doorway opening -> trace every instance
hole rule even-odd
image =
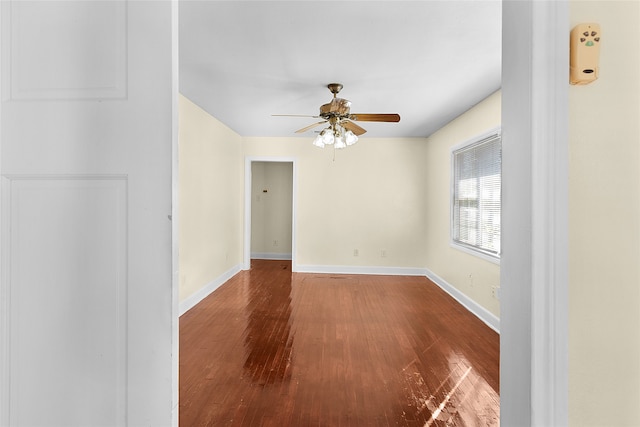
[[[295,159],[289,158],[263,157],[251,157],[246,159],[245,168],[245,217],[244,226],[245,236],[243,268],[248,271],[252,259],[269,259],[292,260],[292,271],[295,271],[295,224],[296,166]]]

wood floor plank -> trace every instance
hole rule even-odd
[[[239,273],[180,318],[180,423],[182,427],[201,426],[499,426],[499,336],[425,277],[310,274],[292,273],[289,261],[254,260],[250,270]]]

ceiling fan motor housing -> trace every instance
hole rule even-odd
[[[319,116],[307,116],[309,117],[322,118],[324,120],[305,127],[296,131],[296,133],[300,133],[305,132],[319,125],[329,123],[329,127],[323,131],[331,130],[336,131],[338,124],[343,132],[349,132],[356,136],[366,133],[366,130],[353,122],[356,121],[379,122],[399,122],[400,118],[399,114],[350,114],[351,101],[336,96],[344,86],[338,83],[331,83],[327,86],[333,95],[333,99],[328,103],[321,106]]]
[[[325,104],[320,107],[320,115],[321,117],[337,115],[338,116],[349,116],[350,110],[351,102],[345,99],[339,98],[335,98],[329,103]]]

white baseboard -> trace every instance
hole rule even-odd
[[[253,252],[249,255],[251,259],[276,260],[292,260],[292,254],[290,253],[269,253]]]
[[[485,323],[485,324],[498,333],[500,333],[500,319],[453,286],[437,275],[428,269],[425,269],[427,277],[451,296],[473,314]]]
[[[345,274],[358,274],[381,275],[395,275],[418,276],[426,276],[426,270],[422,268],[404,267],[363,266],[343,266],[321,265],[304,265],[296,264],[294,272],[307,273]]]
[[[234,276],[241,271],[241,266],[239,263],[206,285],[198,291],[187,298],[179,304],[179,315],[181,316],[196,305],[219,287]]]

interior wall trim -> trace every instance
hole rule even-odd
[[[353,266],[331,265],[302,265],[298,264],[296,272],[305,273],[343,274],[379,275],[416,276],[425,276],[425,269],[421,268],[407,267],[368,266]]]
[[[500,332],[500,318],[496,316],[475,301],[429,269],[425,269],[427,273],[424,275],[457,301],[469,311],[482,321],[488,326],[499,334]]]
[[[258,252],[251,252],[251,259],[274,260],[292,260],[292,253],[278,253]]]
[[[227,271],[210,282],[195,293],[188,297],[183,301],[179,303],[179,315],[181,316],[184,314],[208,296],[223,284],[229,280],[243,269],[241,264],[237,264]]]

